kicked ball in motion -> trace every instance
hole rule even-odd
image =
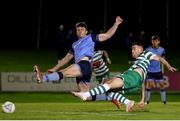
[[[2,105],[2,109],[4,113],[14,113],[15,109],[15,104],[13,102],[7,101],[3,104]]]

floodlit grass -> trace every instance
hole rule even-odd
[[[154,102],[147,106],[143,109],[140,109],[136,107],[134,108],[133,112],[129,113],[124,112],[125,108],[123,104],[123,107],[122,105],[120,110],[118,110],[109,102],[79,102],[77,103],[16,103],[16,111],[14,114],[10,114],[0,113],[0,114],[1,119],[8,119],[25,120],[29,119],[32,120],[52,120],[50,119],[55,120],[55,119],[60,120],[108,120],[122,120],[129,119],[127,120],[136,119],[158,119],[163,120],[167,119],[169,120],[176,119],[180,119],[179,112],[180,114],[180,108],[179,110],[180,103],[179,102],[173,103],[175,102],[170,102],[166,105],[162,105],[161,103]]]
[[[14,102],[16,106],[16,111],[12,114],[6,114],[0,111],[0,119],[3,120],[40,120],[96,120],[124,120],[129,119],[127,120],[138,119],[145,120],[150,119],[150,120],[154,119],[163,120],[179,120],[180,118],[179,113],[180,115],[180,103],[179,101],[180,97],[179,93],[168,93],[168,101],[166,105],[164,105],[160,102],[160,98],[159,94],[155,93],[152,96],[152,102],[148,105],[146,105],[144,109],[137,108],[137,103],[139,95],[135,94],[126,96],[136,100],[136,104],[132,112],[128,113],[125,112],[125,106],[121,104],[121,108],[119,111],[111,102],[107,101],[84,102],[75,97],[68,93],[49,92],[39,93],[34,92],[30,93],[2,93],[1,91],[0,104],[2,104],[5,100],[9,100]]]
[[[0,50],[0,64],[1,62],[0,68],[0,72],[13,72],[11,71],[18,72],[31,72],[32,70],[33,65],[38,64],[43,72],[44,71],[45,71],[53,66],[57,63],[57,51],[55,50],[46,50],[38,49],[36,50]],[[130,65],[128,65],[127,55],[127,51],[125,50],[108,50],[109,55],[112,62],[112,64],[110,65],[108,65],[110,69],[110,71],[116,71],[120,72],[126,70],[127,70]],[[177,52],[167,52],[166,58],[173,66],[180,69],[180,57]]]

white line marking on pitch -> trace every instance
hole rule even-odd
[[[119,115],[136,115],[138,114],[134,114],[123,112],[119,112],[115,113],[117,112],[112,112],[111,114],[102,112],[101,113],[91,112],[71,112],[57,111],[29,111],[27,112],[38,113],[44,113],[59,114],[66,114],[71,115],[75,114],[79,115],[77,114],[82,115],[101,115],[102,117],[102,115],[106,116]]]

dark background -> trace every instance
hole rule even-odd
[[[64,25],[66,30],[74,29],[75,23],[81,21],[85,21],[88,25],[90,30],[93,30],[94,33],[98,33],[102,30],[106,30],[111,27],[114,22],[117,15],[121,16],[124,20],[122,25],[121,25],[116,33],[111,39],[110,41],[104,43],[104,47],[117,49],[121,48],[125,48],[125,39],[131,30],[137,37],[141,30],[145,31],[148,38],[150,41],[150,36],[154,34],[158,34],[161,38],[163,46],[167,49],[175,50],[179,50],[179,44],[177,44],[179,40],[179,29],[180,21],[179,23],[180,12],[179,14],[180,9],[178,0],[95,0],[39,0],[15,0],[10,1],[6,0],[7,1],[1,1],[1,22],[2,26],[1,31],[1,49],[28,49],[43,48],[52,49],[56,47],[55,37],[57,33],[60,24]]]

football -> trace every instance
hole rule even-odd
[[[2,105],[2,109],[4,113],[14,113],[15,109],[15,104],[13,102],[7,101],[3,104]]]

